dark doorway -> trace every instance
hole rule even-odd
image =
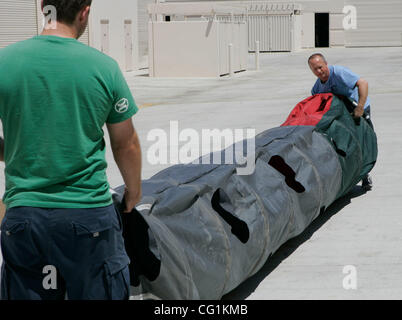
[[[329,47],[329,13],[315,13],[315,47]]]

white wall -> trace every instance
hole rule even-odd
[[[302,16],[301,14],[299,15],[293,15],[293,19],[294,26],[293,31],[294,33],[293,50],[300,50],[302,47],[302,37],[303,23]]]
[[[109,55],[117,61],[123,71],[131,71],[126,69],[126,57],[124,20],[132,20],[132,42],[133,46],[132,55],[132,60],[133,70],[138,69],[138,19],[137,0],[93,0],[92,5],[89,29],[90,45],[102,51],[102,41],[101,20],[109,20]]]
[[[329,20],[330,26],[330,45],[331,47],[340,46],[344,46],[345,44],[345,31],[343,27],[343,21],[345,17],[346,16],[342,13],[334,13],[330,15],[330,22]]]
[[[246,24],[219,22],[215,20],[213,22],[203,21],[182,21],[160,22],[150,22],[149,30],[153,31],[150,37],[149,42],[150,53],[149,57],[150,65],[150,76],[159,77],[217,77],[223,74],[229,73],[229,43],[233,43],[233,51],[232,62],[233,72],[246,70],[248,52],[247,43],[247,35]]]
[[[345,0],[345,4],[355,6],[357,11],[357,29],[353,29],[345,31],[346,37],[345,42],[347,46],[351,47],[356,46],[402,46],[402,0]]]
[[[183,22],[180,21],[176,22],[150,22],[149,30],[153,30],[154,37],[153,43],[150,47],[150,70],[155,77],[215,77],[219,75],[219,62],[217,25],[215,22],[206,34],[208,22],[204,21],[199,21]]]
[[[302,48],[314,48],[315,46],[315,35],[314,37],[315,31],[314,25],[315,21],[315,17],[313,12],[303,12],[302,17]]]
[[[314,13],[327,12],[329,13],[329,39],[331,47],[340,46],[344,46],[344,32],[342,24],[344,15],[343,14],[344,0],[297,0],[296,3],[302,4],[303,34],[303,48],[310,48],[315,47],[315,20]],[[286,2],[285,0],[281,0],[277,2]]]

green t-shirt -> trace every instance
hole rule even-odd
[[[19,206],[54,208],[90,208],[110,205],[112,200],[106,175],[105,145],[103,127],[105,123],[117,123],[131,118],[138,110],[128,86],[116,61],[93,48],[87,46],[74,39],[54,36],[37,36],[28,40],[17,43],[0,50],[0,116],[3,126],[5,146],[5,170],[6,188],[3,201],[8,208]]]

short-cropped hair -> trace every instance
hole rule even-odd
[[[85,7],[91,5],[92,0],[43,0],[43,7],[50,5],[55,6],[57,13],[57,21],[66,23],[71,25],[74,21],[79,11]]]
[[[321,57],[325,63],[327,63],[326,58],[320,53],[314,53],[314,54],[310,56],[308,60],[308,64],[310,64],[310,61],[315,58],[317,57]]]

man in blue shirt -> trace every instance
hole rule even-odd
[[[373,126],[370,117],[370,99],[368,96],[368,82],[347,68],[342,66],[332,65],[329,66],[324,56],[318,52],[309,57],[308,62],[309,66],[312,71],[318,78],[311,91],[312,95],[323,93],[331,93],[349,98],[358,103],[353,111],[353,116],[357,118],[363,117],[373,129]],[[368,175],[362,179],[362,187],[366,190],[370,190],[372,187],[372,178]]]

